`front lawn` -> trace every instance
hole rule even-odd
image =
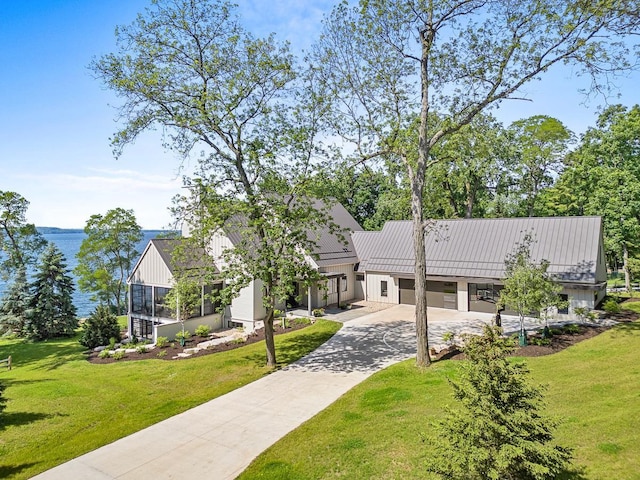
[[[149,352],[149,359],[132,362],[126,361],[105,365],[90,364],[76,338],[34,343],[0,339],[0,359],[13,355],[14,370],[0,372],[0,381],[6,385],[7,409],[0,416],[0,478],[28,478],[38,473],[249,383],[269,373],[265,365],[264,341],[226,352],[176,361],[166,361],[155,358],[153,352]],[[312,351],[331,337],[341,327],[339,323],[321,320],[304,329],[275,337],[279,363],[284,366]]]
[[[459,362],[452,360],[437,362],[423,372],[415,368],[411,360],[391,367],[373,376],[346,394],[341,399],[277,443],[256,459],[239,479],[293,479],[297,480],[338,478],[359,479],[430,479],[424,467],[429,441],[430,423],[442,413],[444,404],[455,405],[448,379],[457,377]],[[553,355],[526,359],[536,382],[548,385],[547,396],[548,412],[564,420],[557,432],[558,443],[574,448],[574,466],[584,471],[572,478],[629,480],[640,479],[640,443],[636,440],[640,427],[640,322],[620,325],[598,336]]]

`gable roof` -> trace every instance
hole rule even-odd
[[[317,267],[324,267],[335,265],[356,263],[358,259],[350,233],[363,230],[341,203],[333,202],[328,210],[328,215],[338,228],[339,232],[333,232],[328,227],[315,231],[310,230],[308,234],[310,240],[314,241],[317,246],[316,251],[312,252],[314,256],[313,261]],[[225,234],[232,244],[236,245],[242,241],[242,230],[246,225],[246,219],[239,215],[235,215],[227,221],[225,228]],[[314,204],[319,209],[326,208],[326,203],[321,200],[314,200]]]
[[[561,281],[588,283],[596,283],[596,272],[601,246],[601,217],[586,217],[505,218],[491,219],[463,219],[435,221],[425,237],[425,248],[428,275],[439,276],[502,279],[505,275],[505,259],[523,239],[528,232],[532,235],[531,256],[536,263],[544,259],[550,261],[549,272]],[[411,221],[388,221],[377,235],[355,234],[355,240],[360,261],[360,270],[376,271],[399,275],[414,274],[414,260]]]

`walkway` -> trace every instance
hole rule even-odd
[[[199,478],[234,479],[259,454],[283,436],[328,406],[346,392],[375,372],[415,354],[415,340],[412,309],[405,306],[397,306],[350,321],[325,344],[308,356],[292,365],[236,390],[45,472],[33,478],[53,480],[162,479],[195,479]]]
[[[232,479],[244,470],[255,457],[282,437],[328,406],[349,390],[377,371],[415,355],[414,307],[408,305],[382,306],[374,304],[351,310],[327,312],[327,317],[344,321],[344,326],[329,341],[306,357],[287,367],[245,386],[45,472],[34,478],[50,480],[169,479],[195,479],[199,478]],[[429,341],[431,346],[443,347],[442,334],[451,331],[455,333],[480,332],[483,324],[491,321],[491,315],[429,308]],[[503,316],[503,326],[506,332],[518,330],[517,318]],[[527,329],[540,328],[539,323],[527,322]]]

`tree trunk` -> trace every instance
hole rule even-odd
[[[276,367],[276,357],[274,337],[274,311],[273,307],[270,307],[267,312],[267,316],[264,321],[265,337],[266,349],[267,367]]]
[[[623,242],[623,268],[625,279],[625,287],[628,293],[631,293],[631,278],[629,266],[629,255],[628,248],[626,242]]]
[[[465,212],[465,218],[470,219],[473,215],[473,207],[474,207],[477,188],[477,183],[475,178],[473,182],[467,181],[465,186],[467,195],[466,207]]]
[[[429,354],[426,291],[427,293],[425,246],[421,196],[416,197],[414,189],[412,188],[413,233],[413,237],[415,260],[415,293],[416,297],[415,314],[417,345],[416,362],[417,366],[429,366],[431,362]]]

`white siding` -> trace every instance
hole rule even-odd
[[[166,287],[172,287],[173,279],[172,275],[167,266],[162,259],[156,248],[151,243],[138,263],[135,271],[132,275],[129,283],[150,285]]]
[[[254,280],[246,287],[241,290],[239,296],[233,299],[230,311],[231,313],[231,321],[240,322],[252,322],[262,320],[266,317],[266,310],[262,303],[262,283],[258,280]]]
[[[335,265],[319,268],[320,273],[338,273],[345,276],[347,280],[341,279],[340,282],[340,303],[352,300],[356,298],[355,293],[355,279],[354,264],[345,264],[341,265]],[[328,295],[326,304],[330,305],[338,302],[338,294],[336,293]],[[346,280],[347,287],[347,291],[342,291],[343,284]]]
[[[214,259],[215,264],[221,269],[225,267],[225,262],[222,261],[221,256],[224,251],[233,247],[233,245],[229,238],[221,232],[215,234],[211,240],[210,244],[212,255]]]
[[[468,282],[464,280],[457,281],[457,305],[458,311],[462,311],[464,312],[469,311],[468,283]]]
[[[210,327],[212,331],[219,330],[222,328],[222,317],[220,313],[211,315],[189,319],[184,322],[184,328],[192,334],[194,334],[196,328],[200,325],[206,325]],[[157,341],[157,336],[165,336],[171,341],[175,340],[175,334],[182,330],[182,323],[175,321],[177,322],[168,323],[154,326],[154,342]]]
[[[367,300],[373,302],[399,304],[399,287],[396,279],[388,275],[380,274],[367,273],[366,278]],[[383,297],[381,294],[381,281],[387,281],[387,296]]]

